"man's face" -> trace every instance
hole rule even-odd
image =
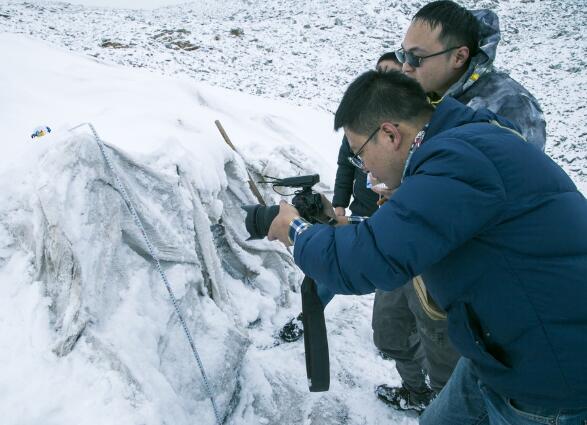
[[[403,165],[400,154],[394,148],[389,135],[381,128],[365,146],[365,143],[369,135],[358,134],[347,128],[344,129],[352,152],[355,153],[364,145],[360,153],[360,157],[364,163],[364,171],[369,172],[378,180],[385,183],[389,188],[394,189],[398,187],[400,183],[403,170]]]
[[[423,59],[419,67],[414,67],[410,65],[406,61],[403,65],[402,71],[408,76],[417,80],[422,86],[426,93],[433,93],[442,96],[451,85],[456,82],[465,69],[457,65],[454,60],[455,50],[452,50],[444,54]],[[439,26],[432,30],[428,23],[420,20],[416,20],[411,23],[402,43],[404,51],[413,53],[418,56],[425,56],[442,51],[453,46],[444,46],[439,37],[442,28]]]

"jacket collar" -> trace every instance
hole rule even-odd
[[[425,141],[447,130],[471,123],[485,123],[494,121],[505,127],[519,131],[519,128],[508,120],[491,112],[490,110],[483,108],[475,110],[459,102],[451,97],[444,97],[442,101],[436,105],[436,109],[431,118],[424,140]]]

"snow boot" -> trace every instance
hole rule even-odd
[[[418,392],[407,389],[403,384],[401,387],[391,387],[384,384],[378,386],[375,391],[378,398],[397,410],[406,411],[413,411],[419,414],[423,412],[428,406],[435,396],[434,392],[430,388],[426,387],[423,391]]]
[[[295,318],[293,318],[288,321],[279,332],[279,336],[282,341],[287,342],[294,342],[298,340],[303,336],[302,312]]]

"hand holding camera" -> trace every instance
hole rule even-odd
[[[280,207],[285,204],[290,206],[283,208],[283,214],[280,218],[279,222],[287,220],[287,228],[294,218],[301,217],[310,223],[336,224],[334,211],[330,202],[326,197],[313,191],[311,187],[320,181],[319,174],[303,176],[280,179],[272,178],[259,183],[271,184],[275,187],[284,187],[301,188],[294,193],[292,201],[293,207],[283,200],[279,206],[275,205],[267,206],[258,204],[254,205],[247,205],[242,207],[247,213],[245,221],[246,228],[250,235],[250,239],[261,239],[269,235],[270,228],[275,218],[282,212]],[[272,233],[273,237],[269,240],[277,239],[290,246],[286,231],[284,240],[277,235],[283,232],[277,232],[277,228],[282,226],[277,224]]]

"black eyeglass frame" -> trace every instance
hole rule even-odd
[[[364,162],[360,155],[369,141],[371,141],[381,128],[381,124],[371,133],[367,139],[359,149],[354,155],[348,157],[349,162],[356,167],[362,170],[364,170],[365,166]]]
[[[401,64],[406,62],[411,66],[415,68],[420,67],[423,60],[432,57],[442,55],[463,46],[454,46],[439,52],[424,56],[418,56],[411,52],[405,50],[403,46],[398,49],[395,52],[396,57]]]

